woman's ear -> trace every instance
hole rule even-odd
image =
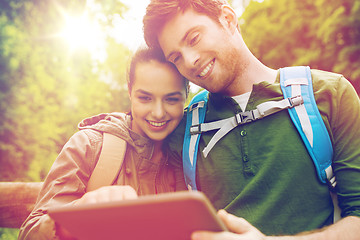
[[[131,100],[131,91],[129,87],[128,89],[128,94],[130,102],[131,102],[132,98]]]
[[[127,85],[128,95],[131,102],[131,96],[132,84],[131,86],[130,81],[128,78],[127,83]]]
[[[229,29],[232,34],[238,29],[238,20],[235,12],[231,7],[227,5],[223,5],[222,8],[220,18],[220,22],[228,29]]]

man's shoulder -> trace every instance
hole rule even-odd
[[[181,151],[185,132],[186,124],[186,119],[187,117],[186,110],[182,119],[177,127],[167,138],[167,142],[171,150]]]
[[[332,72],[314,69],[312,69],[311,72],[313,84],[314,94],[317,95],[317,94],[326,92],[328,94],[326,95],[331,95],[333,96],[339,94],[343,91],[347,91],[352,89],[353,88],[351,83],[341,74],[336,73]]]
[[[343,75],[336,73],[322,70],[316,69],[311,69],[311,74],[314,82],[315,81],[326,81],[329,83],[339,81],[339,79],[343,77]]]
[[[184,134],[185,132],[187,117],[187,110],[186,112],[185,110],[184,115],[181,120],[179,124],[176,128],[168,137],[168,138],[172,139],[180,137],[183,139]]]

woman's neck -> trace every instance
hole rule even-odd
[[[151,159],[154,163],[159,163],[163,155],[162,147],[163,141],[154,141],[154,148],[153,153]]]

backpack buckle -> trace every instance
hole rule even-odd
[[[255,120],[256,120],[254,116],[253,111],[247,111],[245,112],[241,112],[235,115],[236,122],[237,124],[238,125],[251,122]]]
[[[199,134],[202,133],[201,128],[201,124],[195,124],[197,125],[192,125],[190,128],[190,134],[193,135]]]
[[[197,108],[201,108],[204,107],[205,103],[204,101],[199,101],[201,102],[197,102],[193,104],[189,107],[189,111],[192,111]]]
[[[304,103],[304,101],[301,95],[299,95],[292,97],[288,98],[288,100],[290,104],[289,108],[292,108],[296,106],[300,105]]]
[[[326,182],[330,191],[335,192],[336,192],[336,184],[337,184],[335,175],[333,176],[329,179],[326,179]]]

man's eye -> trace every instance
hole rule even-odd
[[[190,39],[190,46],[192,46],[196,44],[198,42],[199,38],[199,34],[196,34],[195,36]]]
[[[177,56],[173,58],[172,62],[175,64],[177,63],[180,58],[181,57]]]

